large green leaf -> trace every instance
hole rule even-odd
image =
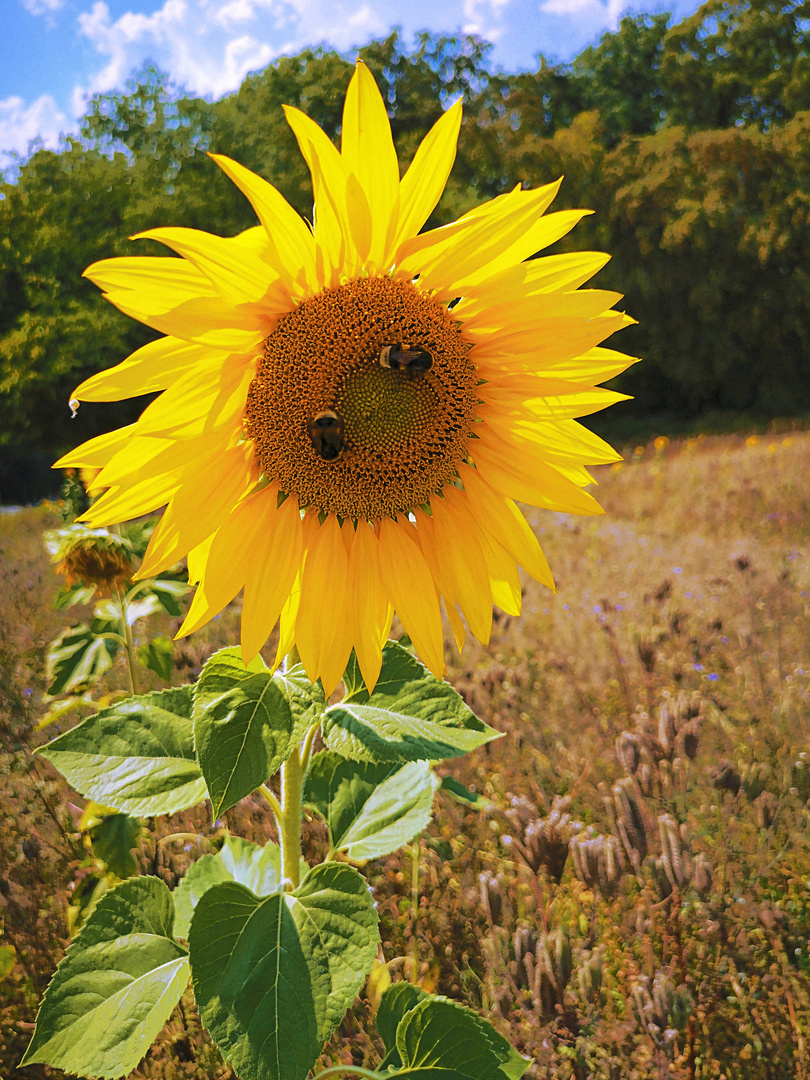
[[[228,648],[214,655],[204,667],[194,691],[194,737],[198,760],[206,782],[215,818],[252,792],[273,775],[317,720],[323,708],[323,696],[320,687],[310,684],[301,669],[271,675],[259,656],[248,668],[243,664],[240,649]]]
[[[118,627],[113,621],[95,618],[90,625],[80,624],[67,629],[54,641],[49,650],[46,665],[46,674],[49,681],[48,694],[54,696],[92,685],[109,670],[121,645],[121,641],[109,635],[117,632]]]
[[[329,748],[348,758],[374,762],[434,760],[459,756],[499,736],[473,714],[453,687],[432,675],[419,661],[396,642],[390,641],[384,646],[382,671],[372,694],[368,692],[353,656],[344,676],[346,695],[341,702],[326,709],[322,725],[323,738]]]
[[[174,648],[172,640],[163,634],[151,639],[138,647],[137,652],[138,658],[145,667],[155,673],[162,679],[168,682],[171,678],[174,668]]]
[[[382,1072],[387,1068],[400,1068],[402,1063],[396,1044],[396,1031],[403,1017],[421,1001],[429,997],[427,993],[411,983],[402,981],[392,984],[383,992],[377,1012],[376,1023],[377,1029],[388,1053],[378,1069]]]
[[[135,816],[175,813],[201,802],[206,796],[205,784],[194,754],[191,714],[192,702],[191,686],[184,686],[126,699],[98,712],[38,751],[51,762],[80,794],[97,802]]]
[[[262,846],[227,833],[223,846],[216,855],[207,855],[193,863],[173,894],[176,912],[175,931],[177,936],[187,938],[193,912],[202,895],[215,884],[225,881],[234,881],[245,886],[259,898],[281,890],[282,882],[280,850],[277,844],[270,842]],[[303,878],[309,871],[309,865],[302,858],[300,870]]]
[[[437,997],[428,997],[406,1011],[397,1028],[396,1047],[402,1063],[400,1070],[392,1075],[411,1080],[427,1080],[430,1076],[437,1080],[519,1080],[531,1061],[522,1057],[486,1020],[457,1003]]]
[[[116,1078],[133,1071],[165,1023],[188,982],[189,968],[186,952],[172,937],[173,908],[170,890],[157,877],[130,878],[103,896],[74,943],[70,946],[47,989],[38,1013],[35,1034],[21,1064],[44,1063],[85,1076]]]
[[[313,758],[307,778],[304,797],[327,821],[332,851],[344,850],[351,859],[360,862],[390,853],[409,841],[429,823],[434,794],[440,782],[426,761],[412,762],[405,765],[351,761],[331,751],[323,751]]]
[[[261,900],[240,884],[228,882],[212,886],[198,902],[190,932],[190,953],[196,1001],[205,1026],[242,1080],[304,1080],[323,1045],[360,988],[378,947],[377,916],[365,880],[348,865],[326,864],[311,870],[295,893],[277,893]]]

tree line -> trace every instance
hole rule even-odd
[[[803,415],[810,402],[810,0],[710,0],[676,26],[667,14],[629,16],[569,64],[553,63],[540,56],[536,71],[511,75],[492,68],[489,45],[477,38],[421,34],[410,50],[396,32],[356,51],[371,68],[387,100],[402,168],[444,106],[461,95],[466,109],[456,168],[429,226],[439,225],[520,182],[533,187],[565,175],[556,208],[586,206],[596,211],[554,250],[593,248],[613,254],[597,283],[626,294],[622,305],[640,324],[622,333],[616,347],[645,359],[614,383],[635,400],[610,412],[632,425],[653,415],[670,426],[717,411],[760,418]],[[151,67],[136,76],[125,92],[94,97],[79,133],[57,151],[38,149],[0,189],[0,394],[6,403],[0,437],[0,500],[37,497],[36,467],[75,442],[134,418],[145,402],[81,407],[82,429],[71,423],[66,397],[80,379],[121,359],[154,335],[107,304],[80,273],[95,259],[137,252],[127,236],[166,223],[231,235],[256,223],[248,204],[205,154],[208,149],[231,156],[272,181],[303,215],[312,214],[309,175],[281,111],[283,103],[302,108],[335,139],[354,57],[311,48],[247,77],[237,92],[215,102],[187,96]],[[167,254],[157,243],[138,241],[137,254]]]

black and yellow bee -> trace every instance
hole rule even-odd
[[[395,370],[405,370],[411,378],[426,372],[433,366],[433,356],[431,352],[422,346],[400,342],[382,347],[379,357],[380,365]]]
[[[307,424],[308,433],[316,452],[323,461],[333,461],[338,459],[343,449],[344,423],[333,410],[325,410],[315,415]]]

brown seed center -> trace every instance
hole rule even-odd
[[[458,466],[467,457],[467,442],[476,421],[478,376],[460,327],[446,307],[411,284],[381,277],[360,279],[309,298],[284,317],[264,343],[264,358],[249,390],[245,418],[245,433],[254,440],[256,457],[265,475],[302,504],[346,518],[374,520],[415,509],[456,477]],[[433,361],[428,371],[396,370],[379,362],[383,347],[403,343],[430,353]],[[323,456],[322,439],[312,422],[328,410],[336,414],[342,424],[339,456],[330,461]]]

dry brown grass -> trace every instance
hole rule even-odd
[[[395,978],[407,973],[415,930],[421,984],[482,1009],[533,1063],[532,1078],[778,1080],[809,1075],[806,1033],[810,1020],[810,853],[807,848],[810,703],[810,434],[719,438],[647,447],[598,476],[606,517],[583,519],[533,515],[558,583],[557,597],[528,581],[522,619],[498,618],[489,649],[473,644],[450,660],[449,677],[481,716],[505,733],[501,740],[448,770],[492,801],[486,812],[442,800],[420,850],[420,911],[416,926],[411,911],[411,851],[402,852],[367,868],[381,912],[385,951]],[[5,571],[2,589],[3,758],[0,788],[0,909],[21,961],[0,987],[0,1074],[12,1076],[30,1031],[38,995],[63,947],[67,888],[79,870],[75,802],[53,774],[30,760],[46,646],[66,616],[47,607],[56,588],[38,544],[43,511],[0,519]],[[228,1077],[188,1011],[177,1015],[136,1075],[145,1078]],[[327,1049],[325,1058],[374,1065],[372,1004],[363,996]],[[228,612],[184,649],[184,680],[235,630],[236,612]],[[174,882],[194,853],[158,854],[153,834],[143,848],[142,868]],[[256,839],[270,834],[262,808],[248,800],[229,814],[230,827]],[[181,827],[210,828],[201,811],[183,816]],[[18,1075],[50,1076],[36,1066]]]

